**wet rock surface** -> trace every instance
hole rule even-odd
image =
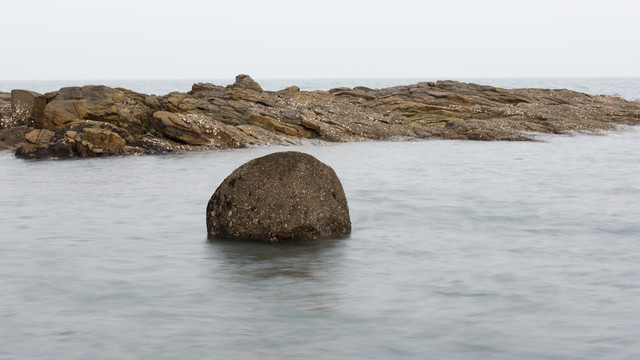
[[[333,169],[310,155],[298,152],[279,152],[249,161],[231,173],[215,191],[207,205],[206,221],[208,233],[213,236],[226,238],[269,241],[306,240],[343,237],[351,232],[351,225],[346,197],[342,186]]]
[[[507,89],[449,81],[428,82],[378,89],[363,87],[332,89],[328,91],[301,91],[295,85],[276,92],[264,91],[249,75],[238,75],[234,84],[225,87],[207,83],[196,83],[188,93],[173,92],[163,96],[147,95],[120,88],[93,85],[63,88],[55,92],[40,94],[22,90],[14,94],[0,93],[0,148],[23,147],[16,155],[27,158],[61,158],[126,154],[150,154],[183,151],[234,148],[268,144],[290,145],[318,141],[340,142],[389,139],[430,138],[476,140],[532,140],[535,133],[563,133],[574,131],[593,133],[613,129],[619,124],[640,124],[640,104],[611,96],[595,96],[567,90],[527,89]],[[121,146],[104,146],[100,137],[84,136],[82,146],[76,141],[63,156],[60,151],[66,131],[75,131],[71,127],[107,129],[118,134],[126,143]],[[56,132],[47,143],[39,143],[36,150],[23,136],[35,128]],[[26,104],[17,111],[13,103]],[[30,129],[17,131],[13,128],[26,127]]]

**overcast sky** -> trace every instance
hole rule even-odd
[[[0,53],[0,80],[93,79],[202,79],[231,78],[240,72],[264,79],[268,78],[445,77],[521,77],[640,76],[640,0],[441,0],[435,1],[261,0],[234,0],[216,1],[194,0],[149,1],[129,0],[90,1],[86,0],[15,0],[0,3],[1,48]]]

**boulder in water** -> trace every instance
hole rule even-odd
[[[333,169],[310,155],[298,152],[280,152],[251,160],[238,168],[222,182],[208,202],[206,220],[208,233],[213,236],[238,239],[276,241],[287,240],[304,240],[341,237],[350,233],[351,225],[347,201],[342,185]]]

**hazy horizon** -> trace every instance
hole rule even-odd
[[[539,79],[631,79],[640,78],[640,75],[636,76],[466,76],[454,77],[428,76],[406,77],[367,77],[365,76],[357,77],[284,77],[280,78],[276,77],[263,77],[259,78],[247,73],[243,75],[249,75],[255,80],[260,80],[265,81],[274,80],[285,81],[289,80],[293,81],[298,80],[397,80],[405,80],[428,79],[424,81],[446,80],[477,79]],[[235,76],[224,78],[123,78],[70,78],[48,79],[0,79],[0,82],[42,82],[95,81],[192,81],[229,81],[233,83]],[[235,75],[241,75],[240,73]]]
[[[230,79],[239,74],[250,74],[254,79],[468,78],[640,77],[640,23],[636,19],[640,3],[628,0],[611,0],[605,3],[592,0],[541,0],[533,2],[455,0],[444,2],[398,0],[392,4],[381,1],[358,1],[342,2],[335,0],[300,2],[285,0],[266,2],[243,0],[232,2],[185,0],[178,5],[165,0],[151,4],[136,0],[103,2],[26,0],[2,4],[3,29],[10,35],[3,38],[4,55],[0,57],[0,80],[89,80]]]

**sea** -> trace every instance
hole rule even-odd
[[[0,152],[0,359],[506,359],[640,359],[640,127],[622,126],[615,131],[598,134],[539,135],[534,142],[489,142],[438,140],[332,143],[285,147],[267,146],[243,149],[61,161],[28,161],[15,158],[10,150]],[[234,169],[253,158],[279,151],[302,151],[333,167],[342,182],[349,204],[353,230],[348,238],[306,242],[270,243],[222,240],[207,237],[205,207],[216,188]],[[640,78],[458,79],[502,87],[567,88],[592,94],[609,94],[640,102]],[[258,80],[266,90],[276,90],[293,84],[307,90],[347,86],[383,87],[436,79],[348,79]],[[154,94],[189,90],[193,80],[129,81],[99,82]],[[22,88],[44,92],[71,85],[84,85],[78,81],[4,82],[0,82],[0,91]]]

